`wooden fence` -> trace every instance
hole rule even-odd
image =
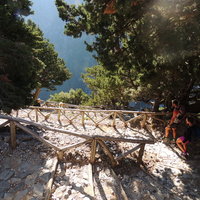
[[[58,159],[62,161],[64,153],[65,152],[73,148],[74,148],[78,147],[87,143],[90,144],[91,148],[90,161],[93,164],[95,161],[95,159],[97,144],[101,147],[103,151],[110,159],[112,165],[116,165],[118,160],[119,160],[139,149],[140,149],[139,152],[138,161],[141,162],[145,146],[145,144],[154,144],[154,140],[152,139],[146,140],[148,139],[131,139],[120,137],[113,137],[97,135],[89,136],[87,135],[61,129],[55,128],[54,128],[30,121],[22,119],[23,118],[14,117],[0,114],[0,119],[4,119],[8,121],[6,121],[0,125],[0,127],[2,127],[8,124],[10,124],[10,135],[11,147],[14,148],[16,147],[16,127],[20,128],[21,129],[35,138],[40,141],[47,146],[53,148],[57,153]],[[55,133],[59,133],[66,134],[70,136],[73,136],[84,139],[81,142],[67,146],[61,148],[55,145],[41,137],[35,132],[32,130],[26,127],[26,125],[31,125],[36,127],[40,129],[54,131]],[[121,142],[139,144],[130,150],[122,154],[115,158],[109,149],[105,142],[110,141]]]
[[[109,124],[105,125],[114,127],[124,125],[124,127],[129,127],[138,119],[140,118],[141,126],[144,127],[149,117],[150,118],[166,123],[165,121],[157,117],[166,114],[164,113],[147,112],[120,110],[97,110],[75,109],[71,109],[51,107],[40,107],[32,106],[26,114],[22,118],[5,115],[0,115],[0,118],[8,120],[1,124],[0,127],[10,124],[11,141],[11,145],[14,149],[16,146],[16,127],[20,128],[27,133],[31,135],[46,145],[54,149],[57,153],[59,159],[62,159],[65,152],[73,148],[78,147],[87,143],[90,144],[91,148],[90,162],[94,164],[95,160],[96,150],[97,144],[101,147],[105,154],[110,158],[112,165],[116,165],[117,160],[121,159],[126,156],[139,149],[139,162],[141,162],[144,150],[145,144],[154,144],[154,138],[148,139],[131,139],[120,137],[114,137],[98,135],[94,135],[90,136],[88,135],[56,128],[49,127],[41,124],[41,120],[48,122],[53,114],[53,119],[54,124],[56,119],[60,124],[70,124],[75,127],[77,122],[81,122],[82,126],[85,127],[89,123],[101,129],[102,122],[109,118]],[[32,130],[26,127],[26,125],[31,125],[41,129],[48,130],[55,132],[66,134],[84,139],[81,142],[64,147],[61,148],[55,145],[41,137],[36,133]],[[105,142],[110,141],[132,143],[139,144],[128,151],[115,158],[114,157]],[[25,110],[20,110],[15,114],[21,116],[20,112],[22,112]],[[31,119],[26,121],[25,118]]]
[[[16,114],[17,117],[23,115],[23,117],[27,118],[33,121],[40,122],[44,121],[49,122],[53,122],[57,121],[61,126],[71,125],[77,128],[76,125],[81,125],[84,127],[87,125],[92,125],[99,128],[103,125],[115,127],[120,127],[122,126],[127,127],[131,127],[138,119],[142,128],[144,127],[149,119],[159,121],[163,123],[167,122],[159,117],[161,116],[165,116],[167,113],[155,112],[133,111],[121,110],[114,110],[80,109],[65,108],[55,107],[44,107],[30,106],[28,112],[22,114],[23,110],[19,110]],[[109,120],[109,125],[108,123]]]
[[[149,119],[153,119],[163,123],[167,122],[159,117],[167,114],[165,113],[143,112],[136,111],[116,110],[102,110],[82,108],[75,107],[75,109],[69,106],[64,108],[60,106],[58,107],[48,107],[46,104],[45,107],[41,107],[33,106],[28,109],[20,110],[15,113],[17,117],[6,115],[0,114],[0,119],[4,119],[4,123],[0,124],[0,128],[10,124],[10,143],[13,150],[16,146],[16,141],[17,133],[16,128],[18,128],[29,134],[33,137],[41,142],[45,145],[52,148],[57,154],[58,161],[63,161],[64,153],[74,148],[76,148],[89,143],[90,149],[90,157],[89,159],[91,164],[95,163],[96,158],[97,144],[108,157],[111,162],[112,166],[115,166],[119,160],[125,157],[138,150],[138,154],[137,159],[141,164],[146,144],[154,144],[156,140],[152,139],[140,139],[117,137],[104,136],[100,135],[95,135],[89,136],[89,135],[57,128],[53,128],[42,124],[43,121],[48,122],[55,122],[55,119],[61,125],[71,125],[76,127],[77,123],[81,124],[84,128],[88,125],[93,125],[101,129],[101,126],[106,124],[106,126],[117,127],[123,126],[127,128],[132,126],[132,124],[139,120],[142,128],[144,127]],[[81,138],[79,142],[61,147],[58,146],[45,139],[45,137],[38,136],[38,133],[29,128],[28,129],[28,125],[30,125],[46,131],[52,131],[55,133],[60,133],[65,134],[69,136],[74,136],[80,139]],[[132,148],[124,152],[117,156],[113,155],[110,149],[106,144],[107,141],[122,142],[129,143],[133,144]],[[51,188],[53,183],[53,178],[55,174],[57,167],[57,162],[55,162],[55,169],[53,174],[47,185],[47,193],[45,199],[46,200],[50,199],[51,192]],[[198,114],[195,115],[199,116]]]

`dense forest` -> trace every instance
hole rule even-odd
[[[65,22],[65,34],[74,38],[79,38],[85,34],[95,37],[92,43],[85,42],[88,51],[93,53],[98,65],[88,68],[82,75],[83,80],[91,91],[91,94],[85,94],[81,89],[71,90],[67,93],[63,92],[58,94],[52,95],[51,99],[66,102],[89,105],[103,105],[109,108],[123,108],[128,106],[129,102],[135,101],[154,102],[154,111],[158,111],[160,104],[169,107],[171,100],[175,98],[179,100],[181,104],[197,106],[193,111],[199,112],[200,69],[199,64],[200,60],[199,49],[200,31],[199,18],[200,2],[196,0],[172,1],[156,0],[105,0],[99,1],[85,0],[79,5],[68,4],[65,0],[56,0],[55,2],[61,19]],[[16,1],[12,0],[2,0],[0,10],[0,83],[0,108],[7,111],[29,105],[37,98],[37,92],[42,88],[53,89],[72,76],[62,59],[58,57],[52,44],[44,38],[42,31],[31,21],[25,22],[23,16],[31,15],[31,1],[27,0]],[[33,94],[32,90],[37,91]]]

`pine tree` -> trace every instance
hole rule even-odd
[[[133,100],[142,99],[146,101],[150,100],[154,100],[159,103],[164,103],[169,101],[173,98],[177,98],[183,101],[187,102],[192,88],[200,83],[199,52],[200,29],[199,20],[199,14],[200,2],[197,0],[187,0],[178,2],[161,0],[157,1],[144,1],[116,0],[114,6],[115,12],[109,13],[104,12],[107,6],[110,1],[105,0],[99,1],[95,1],[85,0],[80,6],[70,5],[62,0],[56,0],[56,4],[61,18],[66,22],[65,33],[69,36],[80,37],[84,31],[88,34],[95,35],[96,40],[91,44],[87,44],[87,50],[95,52],[94,56],[101,65],[107,69],[114,71],[121,68],[128,73],[129,70],[134,71],[135,84],[132,90],[132,94]]]

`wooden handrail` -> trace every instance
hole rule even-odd
[[[69,108],[53,107],[43,107],[33,106],[28,107],[32,109],[49,110],[57,110],[72,111],[79,112],[83,111],[88,112],[92,112],[96,113],[94,112],[102,113],[115,112],[123,114],[123,113],[126,114],[143,114],[160,115],[166,115],[166,113],[162,112],[154,112],[142,111],[138,111],[122,110],[100,110],[100,109],[98,110],[94,109],[96,110],[88,109],[73,109]]]

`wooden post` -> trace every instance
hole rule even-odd
[[[142,159],[144,152],[145,144],[141,144],[141,148],[140,148],[138,156],[138,161],[140,165],[142,163]]]
[[[57,110],[58,116],[58,122],[61,124],[60,118],[61,114],[61,110],[59,109]]]
[[[146,123],[147,118],[147,114],[144,114],[143,117],[143,119],[141,123],[141,128],[145,128],[144,127]]]
[[[141,148],[141,144],[140,144],[136,146],[135,147],[128,151],[123,153],[117,157],[116,158],[117,161],[132,153],[140,148]]]
[[[36,118],[36,122],[38,122],[38,111],[39,110],[35,109]]]
[[[16,116],[17,118],[19,114],[19,110],[17,110],[16,112]]]
[[[46,122],[49,118],[50,117],[51,113],[50,113],[45,116],[45,120]]]
[[[91,195],[95,200],[95,193],[94,186],[94,182],[93,178],[94,180],[93,175],[93,167],[90,163],[88,166],[88,176],[89,174],[88,178],[89,184],[87,188],[88,188],[88,192],[90,196]]]
[[[129,199],[121,183],[121,182],[118,177],[115,173],[113,169],[110,169],[111,175],[114,177],[115,183],[116,184],[118,189],[117,190],[119,191],[117,191],[120,196],[119,197],[120,199],[125,200],[129,200]]]
[[[57,154],[58,161],[62,161],[64,156],[64,152],[62,151],[58,151]]]
[[[82,121],[82,126],[84,127],[85,126],[84,119],[84,111],[81,111]]]
[[[117,114],[118,113],[114,112],[113,117],[113,122],[112,126],[115,127],[116,126],[115,121],[116,123],[116,118]]]
[[[98,142],[106,155],[110,158],[112,166],[116,166],[117,163],[114,158],[112,153],[111,153],[109,149],[105,143],[104,141],[100,140],[98,140]]]
[[[39,134],[37,134],[33,131],[24,126],[17,122],[15,122],[15,125],[24,131],[32,135],[32,136],[46,145],[49,146],[54,149],[60,151],[60,148],[56,146],[50,142],[47,141],[39,136],[37,135]]]
[[[96,141],[95,137],[92,141],[91,146],[91,153],[90,160],[91,164],[94,164],[95,160],[96,150]]]
[[[51,176],[46,186],[47,189],[46,190],[45,200],[49,200],[51,196],[53,181],[54,181],[54,177],[56,173],[58,165],[58,159],[55,159],[54,164],[52,168]]]
[[[89,114],[90,113],[85,113],[90,120],[93,121],[93,122],[97,128],[99,125],[99,124],[92,119]]]
[[[124,124],[124,127],[127,128],[128,126],[127,122],[125,121],[121,115],[121,113],[117,113],[117,114],[120,119]]]
[[[16,147],[16,127],[14,121],[10,121],[10,127],[11,141],[11,145],[12,149],[15,149]]]

